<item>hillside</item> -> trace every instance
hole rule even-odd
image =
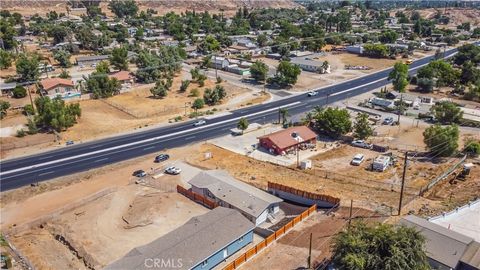
[[[199,12],[206,11],[213,13],[217,13],[222,12],[226,15],[233,15],[239,7],[258,8],[290,8],[301,7],[292,0],[205,0],[156,0],[137,0],[141,11],[150,8],[155,10],[161,15],[171,11],[180,13],[186,10],[194,10]],[[46,0],[42,1],[20,0],[2,0],[1,9],[9,10],[13,12],[18,12],[24,15],[32,15],[36,13],[43,14],[49,11],[66,12],[67,1],[61,0]],[[108,1],[102,1],[101,5],[102,9],[105,13],[110,14],[107,5]]]

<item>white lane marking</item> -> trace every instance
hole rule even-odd
[[[99,144],[101,145],[95,145],[88,148],[92,149],[97,148],[103,146],[103,144]]]
[[[256,115],[263,114],[268,112],[277,110],[281,108],[289,107],[295,105],[302,103],[298,101],[292,103],[261,111],[247,115],[221,121],[214,123],[201,126],[190,129],[180,131],[138,141],[126,144],[116,146],[91,152],[77,155],[60,159],[33,165],[7,171],[1,172],[0,176],[25,170],[32,169],[70,160],[88,156],[95,155],[113,150],[125,148],[131,146],[142,144],[148,142],[156,141],[160,139],[176,136],[186,133],[191,133],[194,131],[225,124],[230,122],[234,122],[238,121],[241,117],[251,117]]]
[[[191,137],[187,137],[183,140],[190,140],[195,138],[197,136],[189,136]]]
[[[309,105],[305,106],[305,108],[310,108],[314,106],[312,105]]]
[[[108,158],[103,158],[101,159],[96,160],[93,162],[99,162],[104,161],[110,159]]]
[[[154,146],[150,146],[150,147],[143,148],[143,150],[146,150],[154,148]]]
[[[46,157],[42,157],[38,158],[38,160],[42,160],[47,159],[52,157],[54,156],[44,156]]]
[[[48,172],[43,173],[37,175],[41,176],[46,175],[54,173],[54,171],[50,171]]]

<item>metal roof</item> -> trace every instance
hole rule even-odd
[[[196,266],[255,228],[253,224],[236,210],[220,207],[218,207],[205,214],[191,218],[187,223],[150,243],[133,249],[122,258],[108,265],[105,269],[108,270],[152,269],[151,265],[145,263],[150,259],[181,261],[182,266],[180,267],[176,264],[166,266],[161,269],[190,269]]]
[[[271,204],[278,203],[283,200],[253,186],[233,178],[226,171],[220,170],[211,170],[209,171],[203,171],[199,173],[188,182],[190,185],[200,188],[206,188],[217,198],[235,207],[249,215],[256,217],[260,216]]]
[[[416,216],[410,215],[401,219],[400,223],[404,225],[416,228],[426,239],[426,252],[428,257],[438,262],[454,269],[456,267],[466,250],[468,245],[474,241],[473,239],[464,235],[458,233]]]

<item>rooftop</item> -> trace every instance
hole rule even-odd
[[[220,207],[218,207],[205,214],[191,218],[187,223],[150,243],[133,249],[120,259],[107,266],[105,269],[115,270],[130,269],[148,269],[145,260],[150,258],[161,258],[178,260],[181,259],[182,266],[181,269],[191,269],[203,261],[250,231],[254,229],[254,225],[236,210]],[[176,266],[169,265],[172,267],[164,269],[172,269]]]
[[[44,90],[49,90],[59,85],[64,85],[73,87],[74,85],[74,84],[71,80],[67,79],[59,78],[48,78],[41,81],[41,84]]]
[[[271,140],[278,148],[284,149],[298,144],[304,141],[308,141],[317,137],[317,134],[309,128],[305,126],[295,126],[282,130],[263,136],[262,136],[257,139],[267,138]]]
[[[209,171],[203,171],[199,173],[188,182],[190,184],[199,188],[207,188],[216,197],[234,206],[244,212],[252,216],[257,217],[261,214],[273,203],[277,203],[283,200],[255,187],[231,177],[226,171],[220,170],[211,170]]]
[[[120,81],[124,81],[132,79],[133,77],[130,73],[129,71],[120,71],[110,74],[109,75],[110,78],[115,78]]]

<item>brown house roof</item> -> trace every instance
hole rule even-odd
[[[115,78],[120,81],[124,81],[129,80],[133,78],[130,73],[131,72],[125,71],[118,71],[118,72],[110,74],[109,77],[111,78]]]
[[[41,81],[41,86],[42,84],[43,89],[47,91],[59,85],[69,86],[73,88],[74,84],[71,80],[67,79],[59,78],[48,78]]]
[[[272,133],[271,134],[259,137],[258,139],[268,138],[271,141],[278,147],[281,149],[284,149],[298,144],[304,141],[315,139],[318,135],[309,128],[305,126],[296,126],[292,127]]]

